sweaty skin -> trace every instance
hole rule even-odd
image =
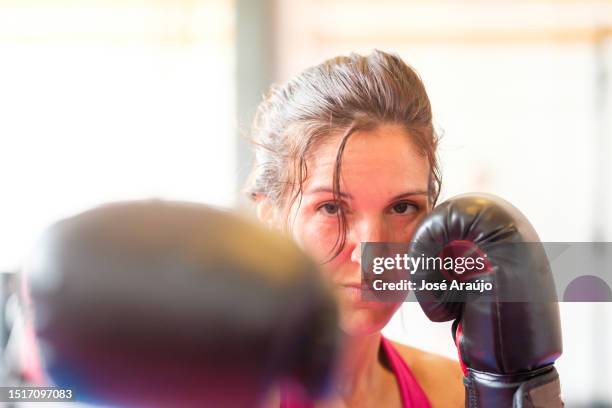
[[[409,242],[419,221],[429,212],[428,195],[429,164],[412,143],[408,132],[398,125],[386,124],[373,130],[354,133],[347,142],[343,156],[340,183],[341,201],[334,201],[332,192],[335,161],[341,138],[336,135],[317,148],[307,157],[308,175],[303,187],[303,195],[288,212],[292,238],[320,264],[328,260],[337,238],[338,228],[337,211],[344,211],[347,223],[346,243],[339,255],[330,262],[323,265],[323,269],[334,289],[340,310],[341,328],[348,337],[340,361],[340,373],[331,398],[316,406],[325,407],[401,407],[399,390],[394,376],[379,354],[380,332],[400,306],[400,303],[365,302],[360,300],[361,263],[360,242]],[[461,407],[464,403],[462,375],[458,362],[410,347],[394,343],[428,397],[433,407]],[[282,229],[283,215],[263,198],[257,208],[259,218],[274,228]],[[279,407],[278,393],[274,392],[264,406]]]

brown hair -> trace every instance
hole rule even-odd
[[[433,128],[430,102],[423,84],[417,73],[398,56],[377,50],[366,56],[355,54],[329,59],[321,64],[307,69],[282,86],[272,86],[257,110],[251,131],[252,141],[255,148],[255,163],[245,189],[246,193],[255,200],[264,195],[275,207],[282,209],[286,216],[285,228],[288,228],[288,211],[303,191],[303,184],[307,177],[307,154],[331,135],[342,134],[342,140],[337,154],[334,172],[333,195],[337,201],[340,188],[341,159],[348,137],[357,131],[374,129],[382,124],[397,124],[404,127],[421,153],[427,157],[430,166],[429,187],[429,203],[434,206],[438,198],[441,185],[441,177],[436,152],[439,139]],[[346,222],[344,212],[338,211],[339,233],[332,259],[340,253],[346,241]]]

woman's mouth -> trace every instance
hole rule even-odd
[[[344,294],[352,300],[355,301],[361,301],[362,299],[362,287],[361,283],[352,283],[350,284],[343,284],[339,285],[339,287]]]

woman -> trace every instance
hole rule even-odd
[[[339,377],[333,386],[330,398],[322,403],[325,407],[447,407],[463,406],[464,400],[461,370],[457,362],[385,339],[380,332],[399,308],[399,303],[366,302],[360,300],[360,242],[409,242],[418,222],[435,206],[441,183],[436,155],[437,139],[432,124],[431,106],[423,85],[417,74],[397,56],[377,51],[367,56],[338,57],[306,70],[281,87],[273,87],[258,109],[253,128],[256,162],[246,190],[256,204],[258,218],[273,228],[280,229],[290,236],[321,265],[335,292],[340,309],[341,329],[347,336],[340,360]],[[273,394],[266,406],[292,408],[304,405],[286,388]]]

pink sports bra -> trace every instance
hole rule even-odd
[[[397,351],[392,345],[390,341],[381,336],[381,346],[387,358],[398,384],[403,408],[430,408],[431,406],[424,392],[417,382],[409,367]],[[281,399],[280,408],[312,408],[312,403],[303,401],[286,388],[281,388]]]

